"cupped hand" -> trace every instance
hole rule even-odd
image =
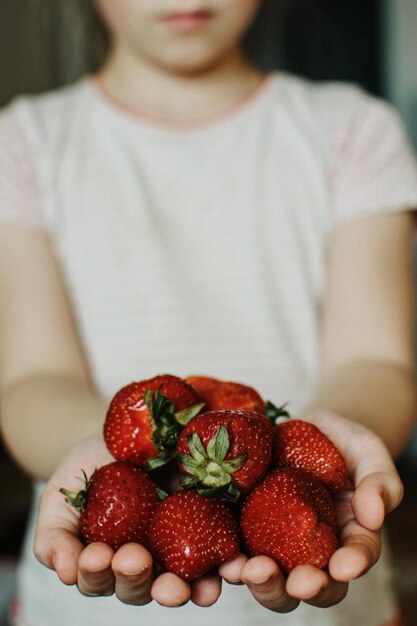
[[[77,585],[81,593],[88,596],[115,595],[123,602],[142,606],[153,599],[161,605],[174,607],[183,605],[190,600],[200,606],[211,606],[218,598],[221,591],[221,577],[215,574],[210,574],[191,584],[187,583],[174,574],[156,571],[151,554],[141,545],[132,543],[123,545],[116,551],[104,543],[93,543],[87,546],[82,542],[78,530],[79,513],[66,502],[64,496],[58,491],[62,487],[72,490],[80,490],[83,469],[88,477],[93,473],[95,469],[114,460],[106,448],[102,436],[96,435],[80,442],[62,462],[48,482],[41,500],[34,548],[37,559],[48,568],[55,570],[62,582],[68,585]]]
[[[403,487],[391,457],[383,442],[367,428],[333,413],[323,412],[302,418],[313,422],[334,442],[344,456],[351,480],[349,487],[335,498],[336,509],[340,530],[340,547],[331,557],[327,572],[309,565],[296,566],[286,578],[276,563],[268,556],[259,556],[248,559],[242,555],[220,567],[219,572],[228,583],[245,583],[257,601],[267,608],[282,613],[294,610],[301,601],[319,607],[328,607],[338,603],[346,596],[349,582],[367,572],[378,560],[381,548],[380,532],[386,515],[399,505],[403,496]]]

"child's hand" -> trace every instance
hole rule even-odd
[[[277,612],[288,612],[296,608],[301,600],[318,607],[327,607],[338,603],[346,596],[349,582],[363,574],[375,564],[379,557],[381,546],[380,531],[386,514],[396,508],[402,500],[403,487],[388,451],[380,439],[365,427],[334,414],[322,412],[311,420],[332,439],[344,456],[354,486],[337,496],[336,505],[338,518],[341,529],[341,547],[331,556],[328,573],[308,565],[296,567],[286,579],[273,559],[261,555],[244,561],[242,556],[239,560],[223,564],[219,570],[223,578],[230,582],[244,582],[258,601],[266,607]]]
[[[267,608],[279,612],[290,612],[302,601],[321,607],[331,606],[341,601],[347,593],[348,582],[366,572],[378,559],[380,551],[380,530],[386,514],[400,504],[403,491],[402,485],[390,456],[383,443],[366,428],[335,415],[322,413],[313,420],[338,446],[345,458],[355,487],[337,496],[337,509],[341,532],[341,547],[331,557],[328,573],[311,566],[297,566],[286,579],[273,559],[263,556],[248,559],[243,554],[222,565],[219,570],[222,577],[229,582],[246,584],[256,599]],[[197,604],[207,606],[215,602],[222,591],[220,579],[215,575],[207,576],[190,585],[173,574],[163,573],[155,578],[152,558],[148,551],[136,544],[123,545],[116,553],[107,545],[98,542],[85,547],[79,539],[78,528],[78,516],[75,510],[68,506],[58,489],[64,485],[75,489],[79,486],[73,477],[78,476],[82,467],[89,476],[97,466],[113,461],[100,436],[82,441],[63,462],[49,482],[42,499],[35,545],[36,555],[43,564],[55,570],[65,584],[77,584],[82,593],[88,595],[109,595],[116,593],[119,599],[130,604],[144,604],[153,599],[164,606],[180,606],[190,599]]]
[[[124,603],[140,605],[147,603],[153,599],[164,606],[179,606],[190,600],[202,606],[209,606],[217,600],[221,591],[221,578],[216,575],[209,575],[194,583],[188,584],[174,574],[164,573],[155,577],[152,556],[145,548],[137,544],[126,544],[116,551],[104,543],[92,543],[86,547],[79,538],[78,525],[78,512],[68,505],[59,490],[63,486],[76,490],[80,489],[80,484],[76,477],[81,475],[82,468],[89,477],[96,468],[114,460],[106,448],[101,435],[81,441],[64,460],[49,481],[42,497],[34,549],[39,561],[56,572],[59,577],[66,585],[77,585],[81,593],[90,596],[115,594]]]

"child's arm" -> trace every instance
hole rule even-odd
[[[47,478],[63,457],[77,441],[100,430],[106,406],[91,384],[56,262],[46,234],[12,225],[2,225],[0,232],[0,337],[1,341],[0,362],[1,422],[3,437],[13,456],[28,473],[39,478]]]
[[[107,404],[94,390],[66,297],[58,267],[46,235],[17,226],[3,224],[0,231],[0,377],[2,434],[11,453],[22,467],[32,476],[49,480],[41,505],[35,551],[40,561],[57,572],[67,584],[78,584],[80,591],[87,595],[116,593],[122,601],[133,604],[147,603],[151,599],[150,590],[154,584],[153,596],[162,603],[180,606],[192,596],[195,601],[204,604],[214,602],[221,591],[219,577],[211,577],[192,587],[174,575],[164,574],[154,581],[152,558],[148,551],[136,544],[124,547],[115,553],[105,544],[93,544],[86,549],[79,539],[77,516],[58,491],[61,486],[78,487],[77,479],[82,469],[91,474],[94,469],[112,460],[101,434]]]
[[[314,412],[314,405],[336,411],[368,427],[382,439],[394,457],[402,450],[412,430],[417,410],[414,368],[412,240],[413,218],[412,213],[401,213],[357,220],[334,234],[329,249],[329,268],[324,313],[322,365],[321,380],[313,406],[307,410]]]
[[[309,566],[299,566],[285,579],[274,562],[266,557],[256,557],[245,564],[240,575],[260,603],[277,612],[293,610],[301,599],[317,606],[329,606],[340,601],[347,592],[347,582],[357,577],[375,564],[380,552],[380,530],[386,514],[398,506],[402,497],[402,486],[391,457],[400,451],[409,436],[415,418],[416,406],[413,359],[411,238],[412,218],[406,213],[357,220],[345,226],[333,235],[329,250],[328,283],[324,312],[322,373],[315,400],[302,414],[303,418],[313,421],[333,439],[345,456],[355,488],[345,492],[338,502],[338,513],[342,528],[342,546],[330,560],[330,575]],[[238,573],[231,563],[220,569],[226,580],[237,580]]]

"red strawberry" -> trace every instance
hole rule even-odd
[[[153,512],[158,500],[156,493],[156,486],[143,470],[127,462],[116,461],[96,469],[89,481],[85,476],[86,482],[85,488],[78,493],[63,489],[59,490],[65,495],[68,502],[80,511],[79,529],[85,543],[100,542],[107,543],[115,549],[128,542],[135,542],[147,545],[149,524]]]
[[[183,379],[170,375],[160,375],[151,379],[132,383],[122,388],[114,397],[108,410],[104,426],[104,439],[111,454],[117,459],[131,462],[143,466],[148,463],[147,469],[152,469],[167,462],[171,458],[180,431],[184,424],[200,411],[203,405],[196,391]]]
[[[331,556],[338,546],[337,534],[338,530],[334,507],[330,494],[324,486],[315,476],[296,468],[288,467],[272,471],[248,496],[243,505],[240,524],[244,540],[251,555],[267,555],[274,559],[287,575],[298,564],[311,564],[321,568],[326,568]]]
[[[348,474],[345,462],[341,454],[333,442],[313,424],[302,420],[294,419],[289,419],[277,424],[274,428],[274,437],[272,463],[274,467],[291,466],[300,468],[309,471],[321,480],[333,494],[344,489],[347,484]]]
[[[268,418],[261,414],[244,411],[216,410],[196,416],[184,427],[178,440],[176,456],[180,469],[186,474],[181,483],[186,488],[195,488],[204,495],[216,495],[231,499],[237,499],[240,493],[248,493],[263,477],[269,468],[272,450],[273,427]]]
[[[167,497],[157,505],[150,524],[149,539],[151,551],[160,564],[168,571],[176,574],[185,580],[189,581],[197,579],[214,567],[235,556],[239,550],[239,533],[238,524],[234,516],[225,503],[218,500],[205,497],[193,491],[179,491]]]
[[[255,389],[240,383],[222,381],[214,378],[202,376],[189,376],[185,379],[195,388],[199,395],[205,403],[204,411],[216,410],[218,409],[241,410],[264,413],[264,401]]]

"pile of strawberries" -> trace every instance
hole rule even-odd
[[[333,496],[345,488],[348,478],[344,460],[334,444],[315,426],[305,421],[289,418],[288,413],[263,400],[256,390],[245,385],[201,376],[191,376],[186,379],[171,375],[160,375],[148,380],[132,383],[120,389],[110,404],[104,424],[104,440],[115,461],[97,469],[89,479],[85,476],[85,488],[77,493],[62,489],[67,501],[80,511],[80,534],[86,543],[102,541],[116,549],[127,542],[137,542],[146,546],[164,569],[173,572],[188,581],[196,579],[243,550],[250,555],[269,555],[288,573],[297,565],[307,563],[325,569],[338,544],[338,531]]]

